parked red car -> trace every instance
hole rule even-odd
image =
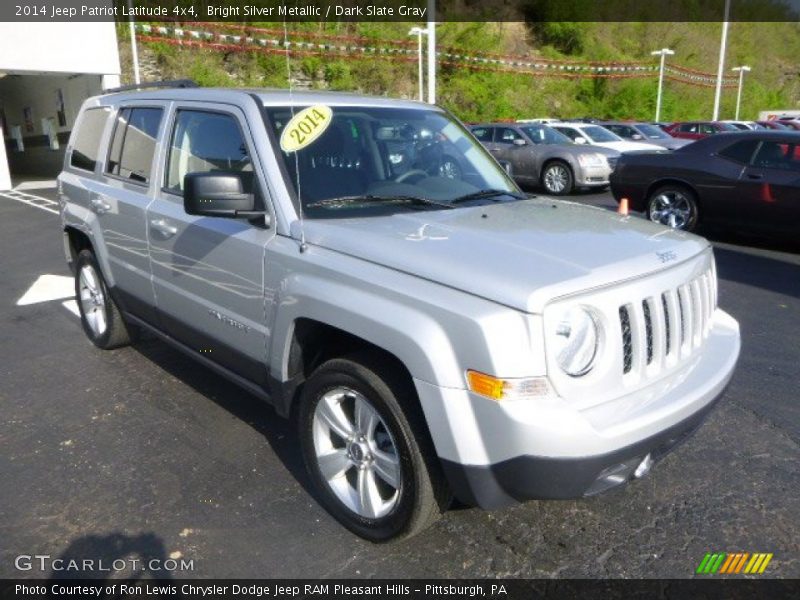
[[[666,128],[665,131],[674,137],[679,138],[697,140],[719,133],[740,131],[736,127],[729,123],[714,121],[691,121],[689,122],[676,122]]]

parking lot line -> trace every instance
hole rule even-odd
[[[25,192],[15,189],[1,192],[0,197],[17,201],[54,214],[59,214],[58,206],[58,202],[53,200]]]

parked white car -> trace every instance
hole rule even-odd
[[[557,123],[550,126],[572,139],[574,143],[599,146],[609,148],[623,153],[641,151],[664,151],[663,147],[652,144],[625,140],[602,126],[594,124],[578,123]]]

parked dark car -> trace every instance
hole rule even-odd
[[[691,142],[690,140],[673,137],[656,125],[640,122],[604,122],[600,124],[622,138],[627,140],[651,143],[672,150],[679,148]]]
[[[735,229],[770,231],[781,236],[797,236],[800,232],[800,132],[752,131],[710,136],[668,154],[622,155],[611,178],[611,188],[615,199],[628,198],[630,210],[644,211],[650,220],[678,229],[695,230],[700,222],[706,225],[722,225]]]
[[[771,121],[756,121],[756,123],[767,129],[773,130],[786,131],[792,129],[783,123],[778,121],[773,120]]]
[[[800,132],[800,120],[792,119],[788,119],[784,120],[782,118],[779,122],[786,127]]]
[[[673,137],[692,140],[701,139],[718,133],[739,131],[737,128],[729,123],[718,121],[691,121],[687,122],[675,122],[664,130]]]

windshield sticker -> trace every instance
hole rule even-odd
[[[332,121],[332,111],[330,107],[321,104],[309,107],[296,114],[286,125],[280,137],[280,145],[282,150],[287,153],[295,152],[308,146],[318,139],[328,127]]]

